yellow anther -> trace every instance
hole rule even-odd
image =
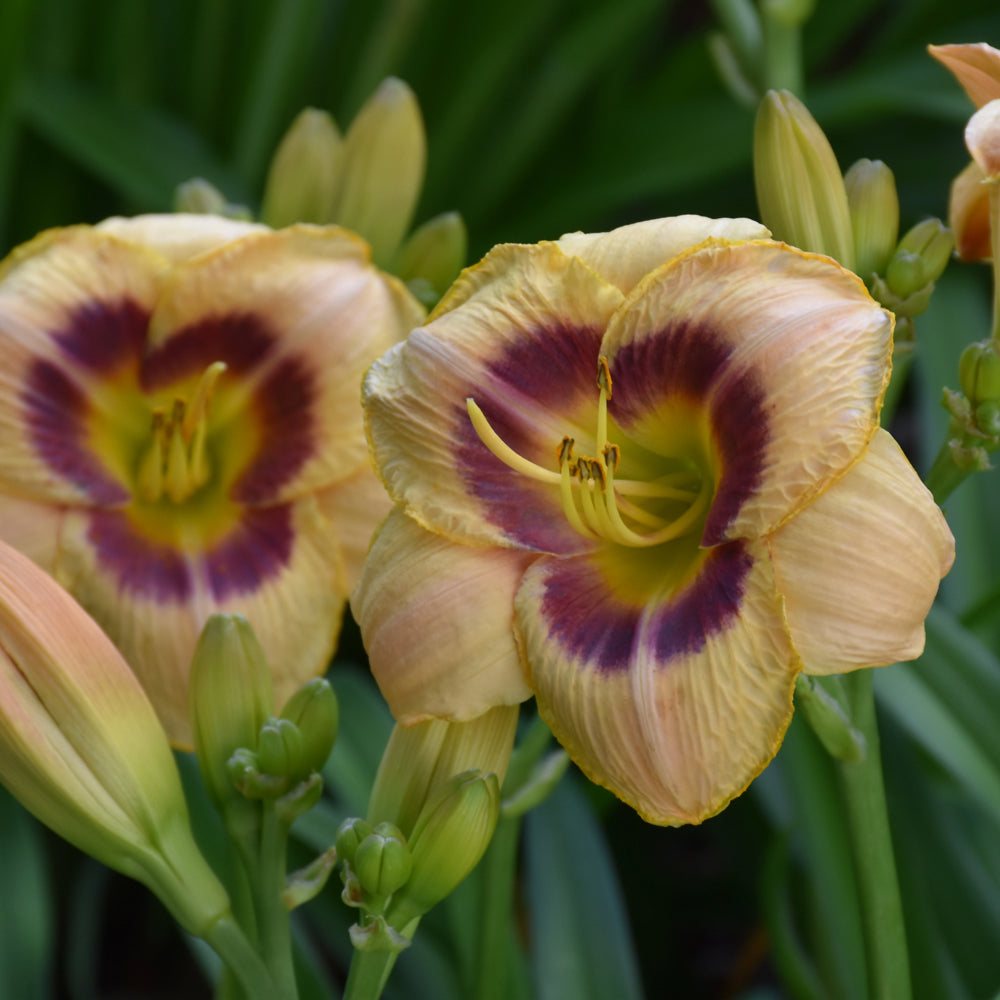
[[[575,443],[573,438],[565,436],[556,450],[560,468],[566,463],[572,464],[573,460],[573,447]]]
[[[184,414],[183,427],[184,442],[190,442],[198,424],[207,418],[213,390],[218,379],[228,366],[223,361],[216,361],[208,366],[202,374]]]
[[[603,447],[602,455],[607,469],[612,473],[616,472],[620,462],[621,452],[618,445],[610,442]]]

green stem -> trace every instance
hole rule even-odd
[[[262,814],[260,848],[255,869],[251,874],[252,887],[261,954],[277,988],[274,996],[275,1000],[296,1000],[298,995],[292,958],[290,920],[282,898],[285,883],[286,867],[287,825],[278,818],[273,802],[265,802]]]
[[[956,464],[950,441],[946,440],[941,448],[925,478],[925,484],[931,492],[936,503],[941,506],[951,494],[970,474],[973,469],[962,469]]]
[[[377,1000],[381,996],[399,952],[389,951],[374,951],[356,950],[353,955],[348,978],[343,995],[343,1000]]]
[[[912,995],[903,911],[899,891],[883,779],[871,670],[859,670],[843,677],[843,687],[847,694],[852,721],[867,739],[867,755],[862,762],[838,764],[853,855],[856,869],[867,955],[868,976],[871,1000],[905,1000]]]
[[[222,959],[228,971],[239,984],[246,1000],[273,1000],[281,995],[276,990],[268,970],[261,958],[254,949],[237,923],[231,918],[223,918],[211,927],[203,938]]]

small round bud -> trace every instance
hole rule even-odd
[[[992,401],[979,404],[975,410],[975,419],[977,428],[985,435],[995,438],[1000,437],[1000,403]]]
[[[337,831],[335,844],[338,860],[349,864],[353,864],[355,853],[358,846],[365,838],[374,832],[374,827],[363,818],[353,817],[343,821]]]
[[[970,344],[964,349],[959,362],[959,376],[961,389],[973,407],[977,407],[982,403],[1000,401],[1000,344],[992,340]]]
[[[397,827],[389,823],[379,823],[370,834],[357,846],[352,863],[352,867],[366,893],[379,897],[388,897],[405,885],[412,871],[412,857],[405,839]]]

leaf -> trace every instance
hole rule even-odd
[[[534,976],[538,1000],[608,1000],[637,1000],[642,997],[641,980],[623,898],[602,831],[571,775],[558,786],[549,800],[525,818],[525,873]]]
[[[66,79],[54,77],[26,77],[19,95],[19,108],[26,120],[64,153],[145,211],[169,211],[177,184],[194,177],[203,177],[215,185],[232,201],[245,201],[245,192],[198,135],[181,122],[164,113],[107,98]]]

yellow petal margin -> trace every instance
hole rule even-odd
[[[425,530],[396,509],[379,530],[351,605],[363,636],[373,672],[396,720],[406,726],[431,718],[467,721],[498,705],[515,705],[531,696],[518,659],[512,628],[513,595],[531,556],[517,550],[460,546]]]
[[[825,674],[913,659],[923,651],[924,622],[942,578],[954,560],[954,541],[941,512],[890,434],[880,429],[863,459],[809,506],[775,532],[768,543],[773,555],[778,587],[783,595],[791,634],[807,673]]]
[[[516,600],[516,617],[540,713],[586,776],[630,804],[646,821],[662,825],[697,823],[719,812],[753,780],[776,753],[792,713],[792,692],[799,662],[788,638],[768,556],[761,543],[751,543],[747,549],[754,562],[744,583],[738,614],[720,630],[705,636],[701,647],[660,660],[657,656],[656,616],[677,596],[668,592],[642,610],[628,664],[612,671],[567,652],[561,640],[559,619],[548,620],[545,613],[547,579],[560,563],[544,557],[528,569]],[[610,594],[594,586],[592,618],[604,616]],[[584,614],[577,595],[575,609]]]

